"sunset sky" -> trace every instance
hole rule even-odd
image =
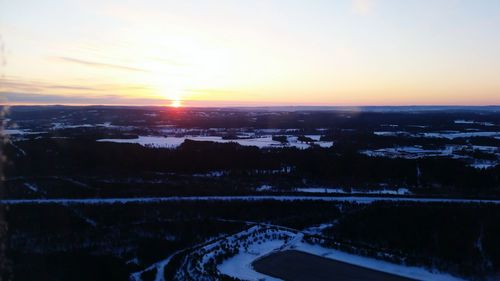
[[[0,0],[0,34],[1,38],[0,97],[13,104],[103,104],[204,106],[309,105],[500,105],[500,1],[494,0],[257,0],[108,1],[96,0]]]

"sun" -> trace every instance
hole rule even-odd
[[[178,108],[182,106],[182,104],[180,100],[178,99],[174,99],[173,101],[172,99],[170,106],[176,108]]]

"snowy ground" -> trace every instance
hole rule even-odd
[[[461,124],[468,125],[475,124],[485,126],[495,126],[495,124],[491,122],[480,122],[472,120],[455,120],[454,123],[457,124]]]
[[[258,244],[259,243],[254,243],[249,246],[247,250],[241,248],[239,254],[227,260],[217,267],[220,272],[226,275],[245,280],[267,280],[269,281],[280,280],[257,272],[252,267],[252,262],[259,258],[269,254],[275,250],[284,246],[286,241],[280,240],[271,240]]]
[[[411,195],[412,193],[406,188],[390,189],[374,190],[352,189],[347,191],[342,188],[332,188],[324,187],[326,188],[318,187],[312,187],[310,188],[297,188],[294,190],[298,192],[311,193],[326,193],[349,194],[365,194],[388,195]]]
[[[471,167],[483,169],[494,167],[500,163],[500,150],[498,147],[490,146],[478,146],[452,145],[448,145],[441,149],[425,149],[420,146],[403,146],[386,148],[371,150],[366,150],[360,151],[360,153],[371,157],[384,157],[395,158],[416,159],[428,157],[447,157],[457,159],[461,159],[467,162]],[[497,160],[492,160],[476,159],[472,157],[473,153],[478,151],[485,153],[491,154],[494,156],[496,155]]]
[[[424,268],[400,265],[372,258],[355,255],[307,242],[303,239],[305,234],[310,233],[273,225],[258,224],[248,229],[238,233],[209,241],[201,246],[194,246],[192,251],[184,259],[176,275],[176,280],[217,280],[212,274],[210,268],[214,268],[218,273],[244,280],[256,280],[277,281],[278,279],[262,274],[254,270],[252,264],[258,259],[277,252],[288,250],[296,250],[342,262],[395,275],[422,280],[439,281],[459,281],[463,280],[447,274],[428,270]],[[166,259],[158,262],[141,271],[131,275],[131,281],[141,281],[140,273],[156,268],[157,272],[154,281],[164,281],[163,269],[179,251],[170,256]],[[233,251],[238,250],[221,261],[221,262],[214,264],[215,260],[229,251]],[[333,224],[326,224],[318,227],[327,227]]]
[[[119,126],[117,126],[111,125],[111,122],[100,123],[98,124],[82,124],[70,125],[58,122],[54,122],[56,123],[52,123],[52,130],[70,129],[79,128],[92,128],[96,127],[113,128],[119,128]]]
[[[379,149],[373,150],[365,150],[360,153],[373,157],[380,157],[399,158],[414,159],[426,157],[434,157],[439,156],[454,157],[453,151],[460,148],[453,146],[447,146],[443,149],[424,149],[418,146],[400,146],[402,147],[386,148]]]
[[[264,242],[252,242],[253,237],[245,249],[242,245],[238,254],[226,260],[216,268],[221,272],[226,275],[244,280],[266,280],[273,281],[278,279],[264,275],[255,271],[252,266],[253,261],[270,254],[274,252],[292,249],[355,265],[396,275],[406,277],[422,280],[439,281],[456,281],[463,280],[447,274],[436,272],[432,272],[426,269],[418,267],[412,267],[395,264],[372,258],[359,256],[320,246],[307,243],[303,241],[303,234],[299,232],[294,233],[284,228],[284,230],[273,230],[281,233],[289,237],[289,241],[285,241],[280,239],[275,240],[269,239]],[[239,244],[244,245],[243,240]],[[259,229],[255,227],[252,229]]]
[[[45,132],[34,132],[29,130],[23,129],[3,129],[5,130],[0,130],[0,133],[11,136],[14,135],[25,135],[40,134],[47,133]]]
[[[443,138],[452,139],[459,138],[482,137],[500,137],[500,132],[494,131],[482,131],[470,132],[448,131],[439,132],[417,133],[412,133],[404,131],[375,131],[374,134],[380,136],[398,136],[415,137],[438,138]]]

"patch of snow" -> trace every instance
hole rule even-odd
[[[471,120],[455,120],[454,123],[457,124],[474,124],[475,122]]]
[[[315,141],[320,141],[321,137],[321,135],[305,135],[305,137],[309,138]]]
[[[427,128],[430,126],[426,125],[408,125],[408,127],[421,128]]]
[[[374,131],[373,134],[379,136],[411,136],[411,133],[403,131]]]
[[[286,243],[282,240],[270,240],[259,244],[255,243],[250,244],[247,250],[240,248],[240,253],[233,257],[225,261],[216,268],[223,274],[239,279],[253,281],[257,281],[261,280],[272,281],[281,280],[256,272],[252,267],[252,262],[270,253],[274,250],[281,247]]]
[[[368,194],[391,195],[410,195],[412,194],[408,188],[388,189],[368,190],[358,189],[354,189],[348,190],[341,188],[326,188],[314,187],[312,188],[297,188],[294,190],[298,192],[311,193],[328,193],[351,194]]]
[[[139,262],[138,258],[133,258],[133,259],[126,261],[127,266],[128,265],[131,264],[138,265],[139,263]]]
[[[25,129],[3,129],[5,130],[0,130],[0,133],[6,135],[25,135],[38,134],[42,134],[47,132],[33,132],[29,130]]]
[[[318,141],[320,142],[316,142],[316,144],[323,148],[329,148],[333,146],[334,144],[334,142],[332,141]]]
[[[260,187],[256,188],[256,191],[261,192],[266,191],[270,191],[274,188],[272,186],[268,185],[261,185]]]
[[[455,120],[454,123],[457,124],[476,124],[484,126],[495,126],[495,124],[491,122],[479,122],[472,120]]]
[[[52,130],[70,129],[81,128],[90,128],[99,127],[112,128],[116,128],[120,126],[117,126],[111,125],[111,122],[107,122],[96,124],[80,124],[72,125],[66,124],[59,122],[53,122],[52,125]]]
[[[32,191],[36,193],[37,191],[38,193],[38,186],[36,184],[30,183],[24,183],[24,186],[31,190]]]
[[[331,227],[335,225],[336,222],[332,222],[334,223],[325,223],[315,226],[307,228],[302,231],[303,233],[317,235],[321,235],[324,230]]]
[[[212,171],[207,173],[201,174],[194,174],[191,176],[198,177],[221,177],[228,174],[227,172],[223,171]]]
[[[453,131],[445,132],[447,131],[441,132],[413,133],[411,133],[404,131],[375,131],[374,134],[380,136],[397,136],[414,137],[437,138],[444,138],[451,139],[460,138],[483,137],[496,137],[494,138],[500,137],[500,132],[485,131],[469,132],[463,132]]]
[[[473,148],[472,149],[481,151],[482,152],[491,153],[495,153],[500,152],[500,147],[492,146],[479,146],[475,145],[471,147]]]
[[[348,193],[341,188],[326,188],[316,187],[312,187],[310,188],[296,188],[295,190],[296,192],[311,193],[341,193],[343,194]]]
[[[419,146],[405,146],[390,148],[385,148],[373,150],[368,150],[360,151],[360,153],[364,154],[371,157],[381,157],[398,158],[415,159],[427,157],[436,157],[443,156],[450,157],[454,156],[454,150],[461,149],[463,146],[454,146],[450,145],[442,149],[424,149]]]
[[[497,166],[498,165],[497,163],[485,162],[476,162],[469,165],[470,166],[477,169],[489,169]]]
[[[107,122],[100,124],[96,124],[96,126],[101,127],[112,128],[117,126],[115,126],[111,125],[111,122]]]
[[[425,137],[432,138],[444,138],[451,139],[460,138],[481,137],[493,137],[500,136],[500,132],[464,132],[448,133],[442,132],[444,133],[425,133],[421,134]]]
[[[100,139],[96,141],[101,142],[125,143],[138,144],[142,146],[148,147],[163,148],[175,148],[179,146],[184,142],[185,138],[167,137],[144,136],[140,136],[135,139]]]
[[[259,129],[255,131],[258,133],[270,134],[274,134],[279,133],[281,132],[285,132],[284,131],[283,129]]]
[[[77,128],[85,128],[94,127],[94,125],[88,124],[73,125],[69,125],[62,123],[58,122],[54,122],[53,124],[52,122],[52,128],[53,130]]]

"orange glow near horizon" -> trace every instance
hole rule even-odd
[[[170,106],[176,108],[178,108],[182,106],[182,102],[181,101],[177,99],[178,100],[172,100]]]

